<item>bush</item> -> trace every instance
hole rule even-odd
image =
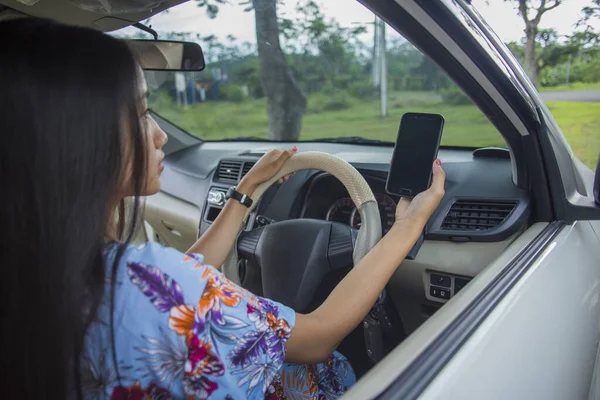
[[[256,99],[265,97],[264,92],[264,91],[260,82],[261,81],[252,81],[254,82],[250,82],[249,88],[251,96]]]
[[[449,88],[442,91],[441,92],[442,99],[444,103],[451,105],[469,105],[473,103],[468,96],[459,88],[453,85]]]
[[[572,83],[580,82],[587,83],[594,83],[600,81],[600,59],[591,59],[589,60],[577,60],[572,62],[569,74],[569,82]],[[543,69],[540,75],[540,84],[544,87],[551,87],[565,85],[567,73],[568,65],[566,62],[555,66]]]
[[[558,68],[549,68],[542,70],[539,79],[540,86],[545,87],[551,87],[560,85],[565,83],[565,77],[566,71],[562,68]]]
[[[219,97],[221,100],[238,103],[244,101],[246,97],[243,91],[239,86],[230,84],[229,85],[225,85],[220,88],[219,93]]]
[[[580,81],[587,83],[594,83],[600,81],[600,59],[594,59],[587,63],[581,63],[579,67],[580,69]],[[573,79],[570,80],[573,81]]]
[[[350,85],[349,90],[351,95],[355,97],[360,99],[372,97],[375,95],[376,91],[373,87],[371,83],[367,81],[359,81]]]
[[[150,92],[150,95],[148,100],[149,106],[152,110],[160,114],[165,111],[162,110],[168,110],[174,107],[175,103],[169,95],[169,93],[165,90],[160,90],[158,91],[154,91]]]
[[[318,93],[327,97],[332,97],[337,95],[344,91],[342,89],[338,87],[334,86],[332,82],[328,81],[321,85],[314,93]]]
[[[567,69],[567,65],[568,64],[564,63],[556,66],[546,68],[541,71],[539,80],[541,86],[546,87],[551,87],[555,86],[564,85],[566,81]],[[581,75],[582,69],[583,64],[574,62],[571,67],[570,74],[569,78],[570,82],[576,82],[581,81],[582,77]]]
[[[352,105],[352,100],[350,95],[345,91],[338,90],[334,94],[328,95],[321,93],[311,96],[308,100],[308,113],[318,113],[326,111],[338,111],[350,108]]]
[[[337,96],[329,99],[324,105],[323,110],[328,111],[337,111],[346,109],[350,108],[352,104],[349,96],[341,97],[342,96]]]

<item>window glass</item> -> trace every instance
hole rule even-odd
[[[204,50],[207,66],[204,72],[197,73],[165,72],[145,72],[151,90],[150,105],[153,111],[199,138],[213,140],[251,137],[269,140],[311,140],[327,138],[356,137],[394,142],[401,116],[406,112],[441,113],[446,121],[441,145],[466,147],[505,146],[503,138],[490,122],[437,66],[394,30],[377,20],[372,13],[358,2],[333,0],[302,1],[278,3],[276,10],[254,10],[238,4],[218,4],[218,8],[198,7],[199,2],[188,2],[161,13],[146,22],[159,32],[159,38],[198,41]],[[112,33],[121,37],[149,37],[132,27]]]

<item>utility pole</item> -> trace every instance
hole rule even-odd
[[[382,19],[377,19],[378,26],[379,58],[379,63],[380,95],[380,113],[381,117],[387,117],[388,113],[388,99],[387,76],[386,38],[385,31],[385,23]]]
[[[377,17],[375,17],[374,26],[374,38],[372,66],[372,84],[374,92],[378,92],[380,99],[380,115],[385,118],[388,114],[388,98],[387,75],[386,43],[385,26],[385,22]]]
[[[565,84],[568,88],[569,84],[570,74],[571,68],[572,56],[570,55],[569,54],[568,61],[566,75],[566,80]]]
[[[374,42],[373,46],[372,67],[372,83],[374,91],[379,89],[380,83],[380,72],[381,72],[379,56],[380,53],[379,48],[380,45],[379,40],[379,20],[377,16],[375,16],[374,25]]]

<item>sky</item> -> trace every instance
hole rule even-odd
[[[197,7],[195,1],[191,0],[170,9],[168,13],[163,13],[153,17],[150,24],[158,31],[170,31],[199,33],[203,36],[214,35],[222,42],[231,34],[240,41],[255,42],[254,13],[244,11],[245,6],[240,5],[241,0],[229,0],[229,4],[221,5],[217,19],[211,19],[206,16],[205,10]],[[517,41],[523,37],[524,24],[512,3],[501,0],[471,0],[473,4],[504,42]],[[368,24],[373,22],[373,14],[361,4],[354,0],[315,0],[321,5],[321,9],[324,14],[335,19],[343,26],[352,26],[356,24]],[[592,0],[564,0],[563,4],[557,8],[544,14],[540,28],[555,28],[561,36],[572,33],[574,24],[578,21],[583,7],[590,4]],[[278,9],[279,15],[294,19],[296,0],[286,0]],[[396,32],[389,30],[388,36],[399,36]],[[127,32],[134,32],[135,28],[127,28]]]

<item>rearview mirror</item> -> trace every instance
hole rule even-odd
[[[202,71],[205,67],[205,61],[201,47],[196,43],[191,42],[169,41],[155,40],[131,39],[126,41],[140,62],[142,69],[154,71]]]
[[[600,155],[599,153],[595,174],[594,184],[593,187],[594,197],[596,204],[600,206]]]

